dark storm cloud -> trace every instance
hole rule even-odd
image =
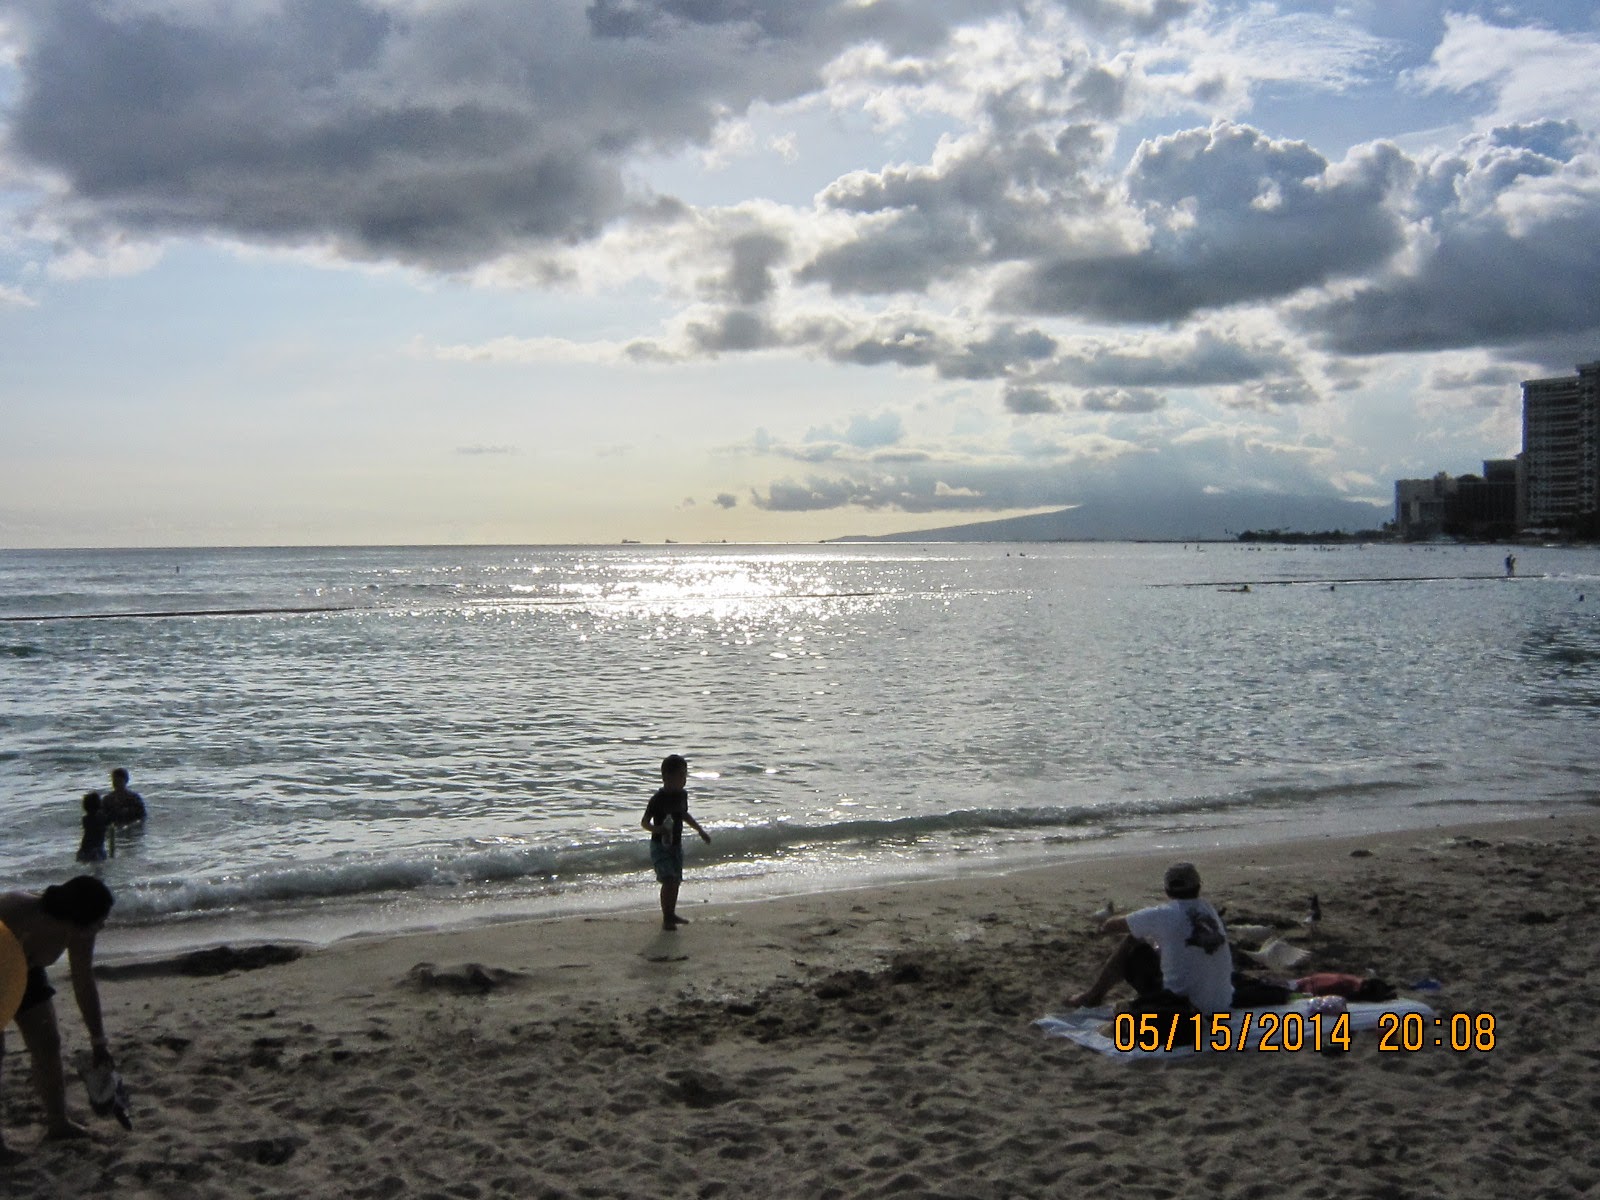
[[[1567,339],[1581,343],[1600,334],[1600,195],[1593,184],[1596,148],[1567,123],[1546,122],[1535,125],[1508,127],[1466,140],[1456,153],[1433,160],[1416,192],[1417,218],[1425,231],[1408,267],[1365,283],[1351,294],[1314,305],[1301,314],[1302,327],[1344,354],[1376,354],[1487,346],[1520,348]]]
[[[1130,203],[1146,218],[1148,245],[1105,255],[1068,250],[1033,262],[1000,288],[996,298],[1001,307],[1024,312],[1083,316],[1116,323],[1174,323],[1205,309],[1288,296],[1301,289],[1381,266],[1401,245],[1402,226],[1390,197],[1408,181],[1412,166],[1396,148],[1381,144],[1361,150],[1336,168],[1305,143],[1275,140],[1248,126],[1222,123],[1145,142],[1130,165],[1124,182]]]
[[[942,43],[953,21],[998,10],[999,5],[968,0],[879,0],[874,4],[842,3],[837,0],[591,0],[584,11],[591,29],[598,38],[661,41],[686,36],[732,33],[739,43],[752,47],[775,43],[842,46],[861,41],[879,40],[904,52],[929,51]]]
[[[752,492],[753,503],[760,509],[778,512],[805,512],[834,509],[854,505],[871,508],[881,507],[882,503],[874,498],[873,490],[869,485],[846,479],[813,477],[804,483],[786,480],[773,483],[765,495]]]
[[[839,362],[865,366],[873,366],[891,363],[905,367],[930,366],[950,347],[941,333],[930,324],[908,319],[882,328],[856,330],[842,322],[832,322],[805,329],[797,335],[797,344],[814,344],[822,347],[829,358]]]
[[[1229,408],[1263,411],[1320,403],[1322,399],[1320,393],[1305,380],[1296,375],[1276,379],[1255,381],[1235,389],[1220,399]]]
[[[1187,16],[1196,9],[1199,0],[1065,0],[1063,6],[1088,24],[1112,31],[1125,30],[1141,34],[1152,34]]]
[[[1012,385],[1005,389],[1003,397],[1004,406],[1008,411],[1018,415],[1037,415],[1059,412],[1061,406],[1048,390],[1041,387]]]
[[[756,232],[734,237],[728,249],[730,264],[721,282],[721,290],[742,305],[757,304],[769,298],[775,289],[774,268],[784,260],[788,253],[788,242],[773,234]]]
[[[1526,376],[1526,372],[1514,366],[1499,365],[1472,370],[1434,369],[1428,376],[1429,386],[1436,391],[1475,391],[1482,388],[1515,388]]]
[[[735,350],[782,347],[816,353],[836,363],[932,370],[939,378],[972,382],[1006,381],[1005,408],[1018,414],[1057,411],[1060,402],[1047,390],[1053,384],[1142,395],[1156,389],[1213,387],[1292,377],[1297,371],[1295,356],[1284,342],[1243,339],[1207,328],[1190,335],[1120,342],[1086,339],[1063,341],[1035,327],[1009,323],[967,325],[907,317],[863,316],[853,322],[845,313],[783,325],[748,310],[734,309],[688,323],[689,354],[712,355]],[[629,353],[643,362],[650,357],[638,346]],[[657,359],[669,362],[673,357],[656,347]]]
[[[769,348],[781,344],[781,340],[760,314],[744,310],[732,310],[722,314],[712,322],[690,322],[687,331],[696,351],[714,356],[724,352],[745,352]]]
[[[939,323],[914,317],[864,317],[854,322],[843,315],[798,322],[785,329],[781,339],[790,347],[818,352],[834,362],[865,366],[892,364],[907,368],[933,368],[941,378],[978,381],[1004,378],[1020,369],[1042,369],[1059,350],[1057,339],[1035,328],[1019,326],[1008,322],[956,330]]]
[[[967,340],[940,353],[935,360],[939,376],[950,379],[981,380],[1001,378],[1017,368],[1047,362],[1059,348],[1056,339],[1036,329],[1003,325],[982,336]]]
[[[1161,394],[1143,389],[1095,389],[1085,392],[1080,398],[1080,406],[1084,411],[1123,414],[1143,414],[1157,411],[1166,405],[1166,398]]]
[[[1200,387],[1242,383],[1283,372],[1291,367],[1293,358],[1282,344],[1248,345],[1203,329],[1190,341],[1145,347],[1100,343],[1063,354],[1053,370],[1060,379],[1084,387],[1144,388],[1161,387]]]
[[[23,46],[6,150],[23,167],[50,173],[69,189],[50,216],[79,236],[215,233],[259,242],[332,244],[348,255],[457,269],[527,245],[582,240],[650,197],[631,195],[622,172],[629,157],[703,143],[726,113],[740,113],[756,100],[780,102],[820,87],[820,69],[843,49],[869,38],[898,54],[937,47],[954,21],[993,11],[1001,0],[860,5],[838,0],[661,0],[657,3],[563,0],[516,6],[477,0],[430,6],[363,0],[286,0],[271,4],[112,5],[80,0],[13,0],[6,7]],[[747,296],[763,286],[759,258],[735,264],[733,286]]]

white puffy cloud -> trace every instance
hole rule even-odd
[[[1535,24],[1516,26],[1492,23],[1475,14],[1447,13],[1444,18],[1444,33],[1428,64],[1407,74],[1408,82],[1419,90],[1463,94],[1487,93],[1492,99],[1482,118],[1487,126],[1537,122],[1557,114],[1580,119],[1592,127],[1600,124],[1600,91],[1593,83],[1600,75],[1600,35],[1560,30]]]

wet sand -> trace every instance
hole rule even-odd
[[[47,1144],[14,1032],[3,1083],[7,1140],[28,1157],[0,1176],[5,1197],[583,1197],[1030,1197],[1090,1193],[1123,1197],[1573,1197],[1600,1190],[1600,953],[1600,811],[1557,818],[1190,853],[1230,925],[1268,925],[1311,952],[1304,969],[1376,973],[1449,1016],[1493,1014],[1493,1050],[1423,1049],[1382,1051],[1376,1033],[1357,1034],[1348,1054],[1210,1053],[1171,1063],[1121,1062],[1040,1034],[1031,1024],[1087,983],[1108,948],[1090,916],[1110,898],[1122,909],[1156,901],[1165,859],[1133,856],[745,904],[699,903],[691,870],[681,911],[694,923],[668,936],[647,911],[504,923],[457,931],[350,941],[322,949],[246,947],[105,968],[101,988],[115,1054],[133,1092],[134,1131],[89,1115],[81,1085],[72,1084],[73,1108],[95,1131],[89,1144]],[[63,963],[54,972],[67,1053],[86,1045]],[[1324,916],[1314,932],[1300,923],[1315,892]]]

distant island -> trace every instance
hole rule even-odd
[[[1377,528],[1356,531],[1332,530],[1313,532],[1290,531],[1281,529],[1249,530],[1239,533],[1235,540],[1246,543],[1264,542],[1292,544],[1359,543],[1396,540],[1392,529]]]
[[[1256,493],[1238,494],[1172,492],[1142,496],[1134,500],[1092,501],[1055,511],[886,535],[831,538],[832,542],[1008,541],[1013,542],[1105,541],[1233,541],[1252,530],[1255,540],[1375,540],[1384,536],[1379,528],[1393,516],[1390,507],[1341,499]],[[1281,531],[1297,529],[1328,531],[1320,534],[1289,534]]]

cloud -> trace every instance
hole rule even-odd
[[[747,305],[757,304],[770,297],[775,287],[773,268],[787,256],[788,246],[784,239],[769,233],[749,233],[734,239],[729,249],[731,263],[722,287],[737,303]]]
[[[1143,389],[1096,389],[1084,392],[1080,398],[1080,407],[1086,411],[1107,413],[1130,414],[1152,413],[1164,407],[1167,402],[1163,395]]]
[[[20,41],[20,86],[12,108],[8,148],[17,169],[51,181],[50,217],[74,237],[216,235],[272,245],[324,245],[343,255],[455,271],[533,245],[568,245],[594,237],[610,222],[655,200],[627,171],[633,158],[709,143],[720,124],[759,101],[778,104],[821,88],[823,68],[848,46],[870,40],[895,53],[926,53],[943,42],[953,25],[1000,9],[1000,0],[947,0],[937,5],[790,0],[782,4],[703,0],[555,0],[530,7],[478,0],[433,4],[380,0],[94,4],[70,0],[39,0],[16,7],[11,35]],[[746,299],[761,287],[760,250],[737,266],[729,282]]]
[[[761,313],[736,308],[719,314],[709,321],[691,321],[687,328],[694,350],[715,356],[724,352],[746,352],[767,349],[781,344],[781,339]]]
[[[1429,158],[1413,196],[1410,252],[1391,270],[1376,274],[1343,294],[1309,304],[1298,315],[1300,326],[1338,352],[1359,355],[1489,346],[1516,349],[1571,334],[1583,341],[1600,335],[1600,151],[1594,138],[1566,122],[1542,122],[1532,125],[1503,127],[1465,139],[1455,150]]]
[[[1503,390],[1517,387],[1527,375],[1526,370],[1510,365],[1488,365],[1469,369],[1463,368],[1438,367],[1429,372],[1427,381],[1430,389],[1441,392],[1456,391],[1474,391],[1481,388],[1491,388]]]
[[[804,483],[785,479],[771,484],[765,495],[754,493],[752,498],[757,508],[772,512],[809,512],[855,506],[869,509],[883,507],[885,502],[874,495],[873,489],[867,484],[846,479],[814,476]]]
[[[1145,35],[1158,33],[1166,27],[1190,15],[1197,9],[1199,0],[1077,0],[1072,6],[1073,15],[1091,26],[1112,31],[1124,30]]]
[[[1008,385],[1005,390],[1003,396],[1004,407],[1010,412],[1020,415],[1033,415],[1059,412],[1061,406],[1047,388],[1033,386]]]
[[[1401,225],[1388,199],[1406,181],[1410,163],[1392,146],[1361,147],[1340,164],[1331,164],[1303,142],[1276,140],[1248,126],[1220,122],[1207,129],[1190,130],[1144,143],[1122,181],[1128,201],[1143,220],[1142,244],[1106,253],[1089,246],[1065,249],[1019,270],[998,289],[995,300],[1002,309],[1039,314],[1075,314],[1111,323],[1158,323],[1180,321],[1200,311],[1246,302],[1276,299],[1379,266],[1401,246]]]
[[[806,436],[807,442],[841,442],[858,449],[872,449],[895,445],[904,437],[904,428],[902,420],[898,413],[886,412],[874,417],[859,415],[853,417],[844,431],[839,432],[829,428],[813,428]]]
[[[428,346],[417,344],[410,347],[413,354],[451,362],[502,363],[523,364],[553,362],[614,363],[638,357],[635,345],[600,340],[588,341],[549,337],[500,337],[485,342]]]
[[[736,508],[739,502],[737,497],[730,493],[723,492],[714,497],[713,502],[716,506],[725,510]]]
[[[1100,434],[1083,434],[1052,439],[1030,439],[1029,445],[978,453],[937,452],[893,469],[879,462],[836,462],[802,480],[782,479],[752,493],[753,504],[766,511],[807,512],[842,510],[973,513],[1093,505],[1111,511],[1131,495],[1151,503],[1166,495],[1175,505],[1209,487],[1225,493],[1342,498],[1325,476],[1335,460],[1330,451],[1281,441],[1260,428],[1215,425],[1196,429],[1160,444],[1145,446]]]
[[[1051,374],[1081,387],[1198,387],[1240,383],[1287,371],[1295,359],[1292,350],[1280,339],[1268,340],[1201,327],[1178,334],[1136,334],[1115,339],[1103,338],[1083,339],[1065,350],[1050,367]]]
[[[823,283],[838,294],[879,294],[926,291],[936,280],[953,278],[978,266],[1038,256],[1059,242],[1064,218],[1082,221],[1102,213],[1109,200],[1103,182],[1091,169],[1107,153],[1107,139],[1095,125],[1078,124],[1052,131],[1031,128],[1012,133],[987,132],[944,145],[930,164],[848,174],[824,191],[819,200],[827,209],[856,218],[852,236],[818,253],[796,273],[800,283]]]
[[[1600,96],[1592,83],[1600,74],[1600,38],[1591,32],[1560,31],[1536,25],[1516,27],[1493,24],[1472,14],[1447,13],[1444,18],[1445,32],[1426,66],[1407,73],[1404,80],[1420,91],[1488,95],[1492,102],[1486,116],[1491,125],[1537,122],[1556,112],[1580,118],[1592,126],[1600,122]]]
[[[515,456],[518,452],[514,446],[504,445],[472,445],[457,448],[456,453],[463,456],[476,457],[491,456]]]
[[[1269,411],[1277,408],[1316,404],[1323,398],[1314,387],[1302,378],[1290,377],[1278,379],[1257,381],[1233,389],[1222,397],[1222,403],[1229,408]]]

